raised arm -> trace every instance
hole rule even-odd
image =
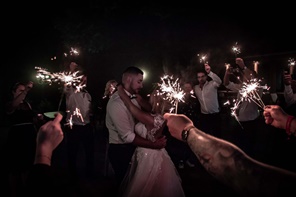
[[[6,113],[9,114],[13,113],[20,104],[21,103],[23,102],[26,97],[28,92],[33,88],[33,83],[34,82],[30,81],[25,85],[25,89],[22,91],[17,95],[9,102],[6,105]]]
[[[178,139],[181,140],[183,135],[183,141],[188,143],[189,146],[206,170],[213,176],[236,191],[241,196],[272,196],[294,194],[295,192],[293,188],[296,182],[296,174],[292,172],[259,162],[253,159],[246,154],[239,148],[233,144],[224,140],[209,135],[194,127],[192,121],[184,115],[176,114],[167,114],[163,115],[167,121],[168,128],[171,134]]]
[[[211,71],[211,69],[210,65],[206,63],[204,66],[205,66],[205,71],[207,72],[208,76],[210,76],[213,80],[214,81],[215,81],[217,87],[219,87],[222,83],[222,81],[220,77],[216,74]]]

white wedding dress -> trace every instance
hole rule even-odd
[[[181,180],[173,162],[165,149],[152,149],[140,147],[137,147],[135,151],[131,160],[131,164],[129,169],[121,185],[120,196],[129,197],[184,197],[185,195],[182,186]],[[159,115],[154,115],[154,127],[151,131],[147,131],[145,125],[141,123],[137,123],[135,127],[136,133],[145,138],[153,141],[155,140],[153,134],[161,127],[164,122],[163,116]]]

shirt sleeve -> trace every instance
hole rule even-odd
[[[296,102],[296,94],[294,94],[292,89],[291,85],[285,85],[284,88],[284,96],[286,104],[289,106]]]
[[[215,86],[218,87],[221,85],[222,81],[220,77],[211,71],[210,72],[208,75],[209,76],[212,78],[215,83]]]
[[[135,137],[134,128],[134,120],[132,116],[124,104],[121,100],[117,100],[116,102],[112,103],[112,105],[108,105],[109,111],[110,116],[113,122],[115,128],[118,132],[119,137],[123,140],[124,143],[132,143]]]
[[[237,91],[238,92],[241,87],[241,85],[240,84],[236,84],[230,81],[228,85],[226,86],[225,87],[233,91]]]

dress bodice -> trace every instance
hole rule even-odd
[[[154,128],[149,131],[147,131],[147,129],[143,123],[139,122],[136,124],[135,128],[135,132],[142,137],[154,142],[155,141],[155,137],[154,136],[156,132],[163,124],[165,120],[164,119],[162,115],[158,114],[151,114],[154,118]]]

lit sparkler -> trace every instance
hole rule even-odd
[[[72,56],[79,55],[79,54],[78,50],[72,47],[71,48],[70,52],[69,50],[69,55]],[[68,55],[68,53],[64,53],[64,56],[67,57]]]
[[[206,60],[207,59],[207,55],[202,55],[198,54],[196,55],[201,58],[199,60],[201,64],[202,62],[203,64],[208,63]]]
[[[83,75],[78,75],[79,73],[79,71],[73,72],[74,73],[68,72],[62,72],[52,73],[40,67],[35,67],[36,71],[37,69],[37,73],[36,77],[40,82],[44,82],[49,84],[50,85],[54,82],[58,82],[56,83],[63,82],[67,85],[77,86],[78,88],[82,88],[78,86],[80,85]]]
[[[76,108],[72,115],[70,117],[68,121],[69,122],[64,125],[69,125],[72,130],[73,123],[72,119],[74,115],[75,115],[82,120],[83,123],[84,121],[84,120],[79,108]],[[70,111],[67,111],[68,114]]]
[[[288,60],[288,64],[290,72],[290,75],[292,75],[294,70],[295,62],[294,58],[289,58]]]
[[[238,122],[237,111],[238,111],[240,106],[244,101],[253,102],[261,108],[264,109],[265,105],[261,98],[261,97],[258,92],[260,90],[258,89],[265,90],[269,90],[269,88],[267,85],[261,86],[263,85],[260,85],[261,80],[256,79],[258,78],[253,78],[255,79],[252,79],[248,82],[243,82],[243,86],[242,87],[239,91],[240,97],[240,99],[234,100],[233,103],[233,107],[231,107],[231,115],[235,117]],[[223,104],[225,105],[229,105],[230,103],[230,101],[228,101]]]
[[[37,76],[36,76],[39,81],[47,83],[50,85],[53,83],[58,83],[62,82],[65,83],[66,86],[72,86],[76,88],[75,93],[79,92],[87,85],[82,83],[81,84],[83,75],[78,75],[79,73],[79,71],[71,72],[62,72],[52,73],[48,71],[45,69],[39,67],[35,67],[35,68],[37,71]],[[76,109],[70,117],[70,118],[67,125],[69,125],[71,129],[73,124],[72,121],[72,116],[75,115],[79,117],[83,121],[84,121],[79,109],[77,107]],[[64,93],[63,92],[59,103],[58,112],[59,110]],[[69,113],[69,111],[66,112]]]
[[[240,46],[239,48],[237,41],[234,46],[233,45],[232,50],[235,54],[235,56],[236,56],[241,53]]]
[[[165,75],[161,78],[162,83],[160,85],[160,93],[165,96],[165,100],[168,100],[175,108],[175,113],[177,114],[178,103],[181,101],[182,102],[184,102],[184,98],[183,100],[185,94],[181,87],[180,88],[180,84],[178,81],[179,79],[174,80],[173,76]]]

